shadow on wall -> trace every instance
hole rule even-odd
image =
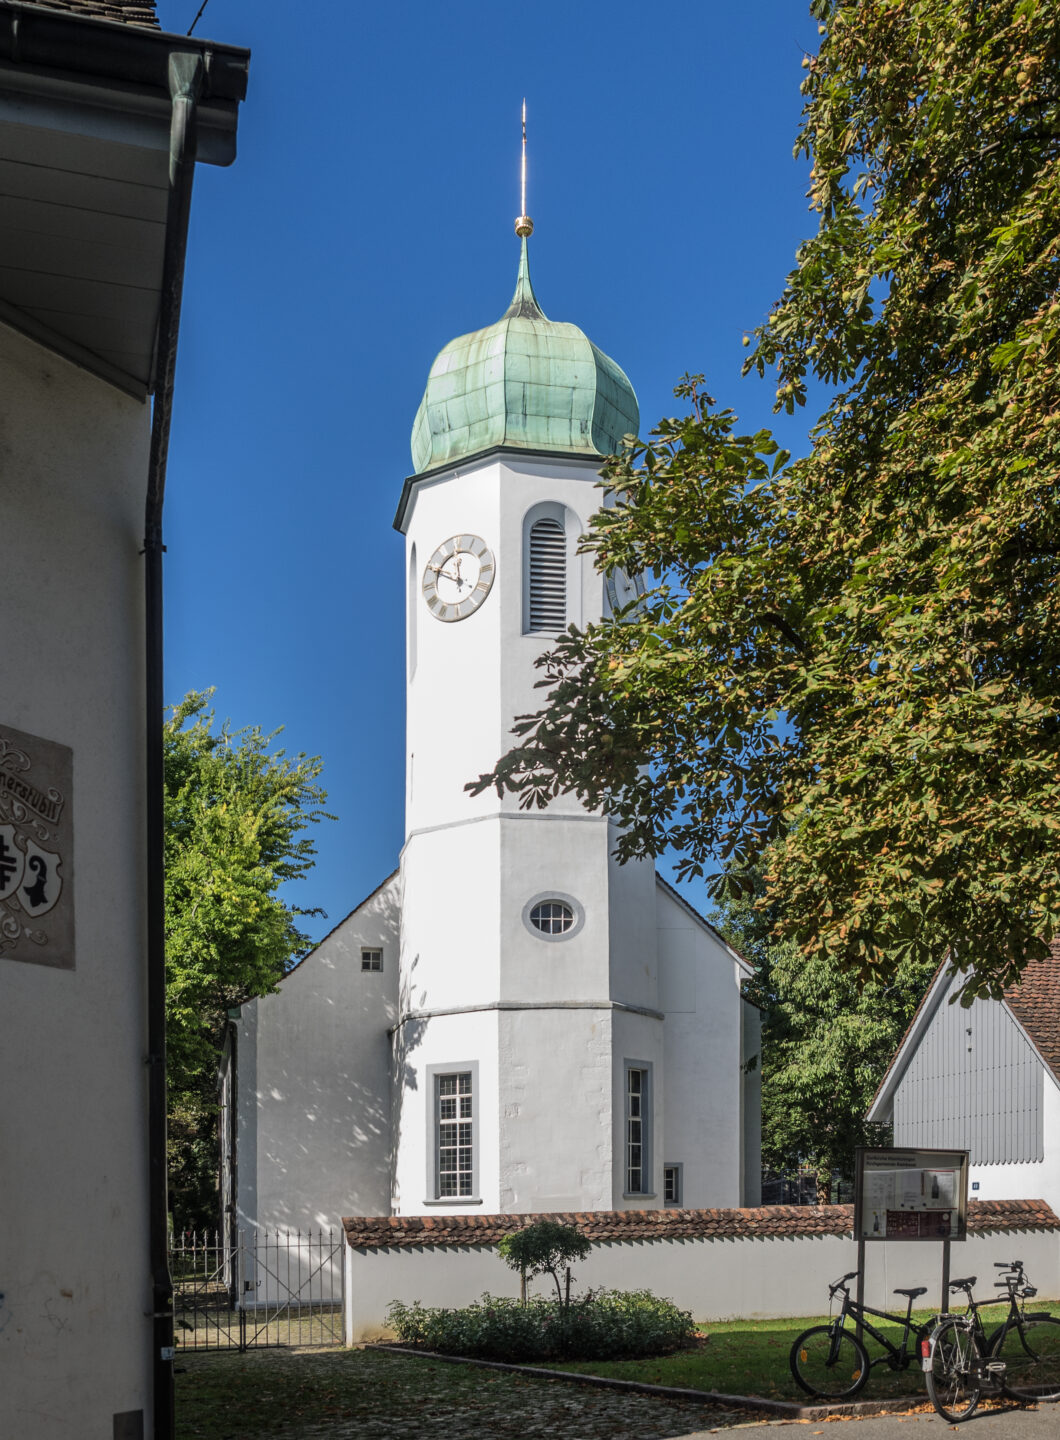
[[[284,980],[279,992],[258,1002],[256,1069],[252,1087],[257,1097],[257,1157],[240,1156],[242,1209],[262,1226],[291,1230],[338,1227],[342,1214],[390,1214],[392,1165],[391,1031],[398,1020],[397,934],[399,924],[397,886],[388,883],[343,922]],[[363,972],[361,948],[379,946],[381,936],[394,938],[384,941],[384,972]],[[260,1194],[248,1194],[255,1177]],[[251,1083],[251,1075],[241,1073],[241,1084]]]
[[[402,974],[399,995],[399,1012],[392,1036],[392,1137],[390,1164],[390,1180],[391,1194],[395,1201],[399,1201],[396,1167],[402,1132],[405,1105],[411,1095],[419,1089],[416,1069],[410,1058],[423,1042],[427,1024],[425,1020],[416,1017],[415,1010],[425,1004],[427,997],[425,989],[416,996],[416,974],[419,964],[418,953],[412,960],[406,972]]]

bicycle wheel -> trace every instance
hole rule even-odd
[[[925,1373],[927,1393],[938,1414],[951,1423],[957,1423],[971,1417],[977,1408],[981,1386],[979,1369],[982,1359],[976,1336],[969,1328],[951,1319],[938,1324],[932,1336],[932,1368]]]
[[[791,1372],[798,1385],[809,1395],[831,1399],[846,1398],[857,1394],[867,1382],[869,1371],[868,1359],[864,1348],[851,1332],[823,1325],[806,1330],[793,1344],[789,1358]]]
[[[1044,1316],[1031,1316],[1007,1323],[993,1342],[991,1356],[1006,1365],[1002,1385],[1006,1394],[1017,1400],[1040,1400],[1047,1401],[1060,1399],[1060,1320]]]

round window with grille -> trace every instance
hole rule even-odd
[[[538,903],[531,908],[530,921],[533,926],[544,933],[551,935],[564,933],[573,927],[575,917],[571,907],[561,901],[551,900]]]
[[[554,941],[569,938],[580,930],[584,920],[582,908],[573,897],[553,892],[535,896],[524,907],[523,918],[527,928],[539,938]]]

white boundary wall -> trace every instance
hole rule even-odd
[[[696,1319],[811,1317],[828,1312],[827,1284],[856,1267],[856,1244],[851,1237],[828,1235],[773,1238],[667,1238],[595,1242],[590,1257],[573,1267],[577,1288],[648,1289],[692,1312]],[[346,1285],[344,1340],[351,1345],[389,1336],[384,1317],[390,1301],[456,1308],[476,1301],[483,1292],[517,1297],[520,1283],[492,1246],[429,1245],[355,1249],[347,1244],[345,1251]],[[951,1278],[977,1275],[976,1298],[993,1294],[994,1263],[1021,1259],[1041,1298],[1060,1298],[1060,1230],[1011,1230],[976,1234],[951,1246]],[[890,1309],[905,1306],[892,1292],[897,1287],[929,1286],[918,1305],[937,1308],[940,1299],[942,1246],[923,1242],[890,1242],[867,1246],[865,1300],[870,1305]],[[535,1282],[535,1293],[547,1294],[552,1281],[548,1276]]]

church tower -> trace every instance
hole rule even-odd
[[[336,1216],[528,1213],[758,1204],[758,1018],[741,993],[751,969],[647,861],[617,865],[610,821],[562,795],[543,810],[520,811],[516,797],[464,789],[511,747],[514,717],[541,708],[535,661],[565,627],[598,619],[617,598],[577,546],[600,502],[599,467],[640,424],[636,399],[626,375],[573,324],[548,320],[531,285],[528,246],[532,225],[524,213],[515,224],[520,245],[515,295],[498,322],[448,343],[433,362],[412,434],[414,474],[405,482],[395,523],[406,539],[407,672],[406,834],[399,868],[346,916],[271,994],[246,1003],[232,1022],[222,1072],[225,1192],[234,1224],[244,1228],[318,1226]]]
[[[406,484],[395,524],[407,537],[407,762],[406,839],[402,859],[401,1017],[396,1035],[395,1212],[482,1204],[487,1212],[608,1209],[661,1204],[664,1055],[657,978],[656,881],[650,862],[616,866],[607,819],[562,796],[545,810],[522,811],[513,796],[468,796],[465,787],[510,747],[513,718],[542,705],[534,661],[568,624],[597,620],[608,603],[603,579],[576,546],[601,498],[597,484],[602,460],[639,428],[638,404],[627,376],[574,325],[547,319],[532,289],[528,252],[532,221],[519,217],[520,258],[514,297],[499,322],[448,343],[433,364],[411,435],[415,473]]]

